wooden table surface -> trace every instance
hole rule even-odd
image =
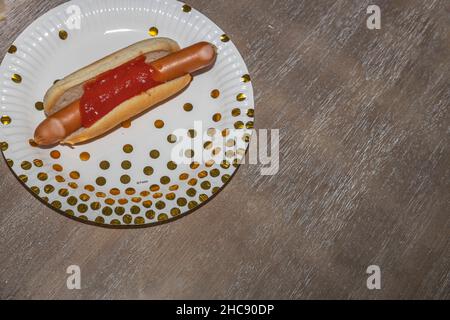
[[[152,228],[133,230],[111,230],[82,224],[57,214],[39,202],[19,184],[2,161],[0,168],[1,205],[0,222],[0,299],[35,298],[74,298],[138,298],[224,299],[395,298],[450,298],[449,220],[450,208],[450,1],[395,0],[323,0],[319,1],[275,0],[191,0],[190,4],[208,16],[227,32],[241,52],[251,72],[256,98],[256,127],[280,130],[280,168],[277,174],[265,177],[260,174],[261,165],[243,165],[229,185],[212,201],[196,212],[176,222]],[[25,27],[36,18],[63,1],[7,0],[7,19],[0,22],[0,51],[4,52]],[[381,7],[382,30],[368,30],[366,7],[374,3]],[[366,286],[368,265],[378,265],[381,269],[382,289],[371,291]],[[68,290],[66,268],[74,264],[81,266],[81,290]]]

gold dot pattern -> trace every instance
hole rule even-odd
[[[66,40],[68,38],[68,34],[67,31],[63,30],[60,30],[59,33],[59,38],[62,40]]]
[[[106,221],[111,225],[130,224],[142,225],[147,222],[143,215],[150,220],[164,221],[169,219],[169,211],[172,218],[182,214],[181,207],[195,208],[200,203],[208,200],[211,193],[219,192],[219,187],[212,187],[212,181],[206,181],[207,177],[218,178],[224,183],[229,181],[230,175],[215,168],[209,171],[192,172],[190,177],[188,173],[179,174],[178,181],[183,181],[192,187],[183,192],[189,197],[190,201],[183,197],[179,197],[178,191],[181,187],[176,183],[177,179],[169,186],[171,179],[167,176],[160,177],[161,187],[153,184],[148,191],[137,190],[133,188],[122,189],[123,194],[131,197],[118,199],[107,198],[106,194],[102,192],[95,193],[96,198],[92,198],[89,192],[94,194],[95,186],[85,184],[84,189],[88,193],[83,193],[76,197],[71,196],[67,185],[74,190],[79,186],[73,181],[68,183],[65,188],[57,184],[57,193],[65,202],[75,208],[64,210],[69,215],[74,215],[74,211],[85,214],[89,210],[98,211],[98,216],[82,215],[78,218],[95,221],[100,224],[105,224],[105,217],[115,214],[121,218]],[[243,110],[235,107],[231,112],[232,117],[239,117],[244,113],[250,118],[254,118],[254,109]],[[25,160],[21,164],[22,170],[30,170],[33,164],[40,169],[45,164],[39,159],[34,159],[31,163]],[[165,213],[148,210],[154,205],[148,197],[156,199],[155,208],[161,210],[166,208],[165,199],[178,207],[168,208]],[[238,121],[234,123],[234,128],[254,128],[253,121]],[[112,167],[108,161],[104,160],[97,164],[101,170],[108,170]],[[119,162],[122,170],[131,170],[132,164],[130,160]],[[102,177],[94,177],[96,186],[106,186],[106,179]],[[82,161],[90,161],[91,155],[87,152],[81,152],[78,157]],[[154,175],[154,169],[149,166],[140,169],[147,176]],[[131,177],[125,174],[120,177],[120,182],[125,185],[131,183]],[[125,144],[122,151],[127,154],[133,153],[134,149],[131,144]],[[48,184],[41,189],[47,194],[54,192],[55,186]],[[39,172],[36,177],[41,181],[47,181],[49,177],[46,172]],[[150,158],[155,160],[160,157],[160,152],[156,149],[149,152]],[[76,171],[71,171],[68,176],[73,180],[80,180],[80,173]],[[154,128],[161,129],[165,127],[165,122],[159,119],[154,122]],[[213,89],[210,94],[212,99],[218,99],[222,93],[217,89]],[[58,150],[52,150],[49,155],[54,159],[58,159],[62,156]],[[172,171],[176,170],[178,166],[174,161],[168,161],[167,168]],[[183,109],[186,113],[193,110],[193,103],[184,103]],[[223,117],[221,113],[215,113],[212,117],[213,122],[220,122]],[[155,26],[149,29],[150,36],[155,37],[160,33]],[[54,171],[63,172],[64,168],[59,164],[50,164]],[[193,128],[187,131],[188,138],[195,138],[198,134]],[[235,98],[240,102],[247,100],[245,93],[239,93]],[[231,167],[230,162],[224,160],[219,166],[225,170]],[[63,205],[58,199],[51,202],[53,207],[61,209]],[[35,109],[41,112],[44,108],[44,104],[40,101],[35,103]],[[246,74],[241,76],[240,81],[246,83],[251,81],[250,75]],[[172,143],[177,142],[177,137],[172,134],[167,136],[167,142]],[[69,37],[66,31],[61,30],[58,34],[63,41]],[[213,141],[207,141],[203,147],[208,150],[213,150]],[[194,158],[194,150],[188,149],[185,153],[186,158]],[[11,79],[17,83],[23,82],[20,75],[14,74]],[[118,196],[122,191],[118,188],[114,188],[109,191],[114,196]],[[9,124],[12,120],[7,116],[3,116],[0,121],[4,124]],[[190,167],[193,171],[199,168],[200,164],[196,162],[191,162]],[[211,128],[207,130],[209,136],[215,136],[217,128]],[[122,122],[123,129],[131,127],[131,120]],[[227,42],[231,39],[225,34],[219,37],[222,42]],[[2,151],[6,151],[9,144],[3,141],[0,145]],[[55,180],[60,183],[66,182],[63,176],[55,176]],[[226,146],[232,147],[236,145],[235,140],[228,140]],[[191,11],[191,6],[183,5],[182,10],[187,13]],[[205,165],[209,168],[215,165],[214,160],[209,160]],[[28,176],[20,174],[19,178],[24,182],[28,182]],[[40,188],[34,185],[31,190],[39,195]],[[221,132],[224,137],[228,136],[230,131],[226,129]],[[14,53],[17,49],[12,45],[8,53]],[[234,157],[234,151],[227,151],[227,156]],[[100,200],[89,203],[90,198]],[[132,206],[125,209],[130,200]],[[36,143],[29,141],[31,146]],[[146,180],[137,184],[146,183]],[[232,163],[237,163],[237,158]],[[44,200],[50,201],[44,196]],[[118,206],[114,206],[117,201]]]
[[[186,4],[185,3],[182,7],[183,12],[187,13],[191,12],[192,9],[191,6],[190,6]]]
[[[159,32],[158,28],[154,27],[151,27],[148,32],[150,36],[155,37],[159,34]]]
[[[15,45],[11,45],[8,50],[9,55],[10,54],[13,54],[17,52],[17,47]]]
[[[12,121],[10,117],[6,115],[4,115],[0,118],[0,122],[4,125],[9,125]]]
[[[14,83],[19,84],[22,82],[22,78],[21,75],[17,74],[13,74],[11,78],[11,79]]]

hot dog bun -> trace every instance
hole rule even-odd
[[[49,116],[58,111],[79,98],[82,94],[82,86],[85,82],[94,78],[100,74],[117,67],[129,61],[142,55],[146,56],[148,63],[171,53],[181,49],[176,42],[167,38],[158,38],[145,40],[118,51],[88,66],[73,73],[55,84],[49,89],[44,98],[44,110]],[[149,108],[165,100],[183,90],[191,82],[192,78],[189,74],[165,83],[164,83],[126,101],[119,105],[89,128],[82,128],[72,134],[60,143],[72,145],[93,139],[120,125],[124,121],[133,117],[145,111]]]

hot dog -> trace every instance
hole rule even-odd
[[[192,80],[192,73],[212,66],[216,58],[216,49],[213,45],[206,42],[201,42],[181,50],[175,41],[165,38],[158,38],[141,41],[102,59],[70,75],[52,86],[47,92],[44,98],[44,109],[48,117],[35,129],[34,140],[40,146],[52,145],[57,143],[73,145],[93,139],[116,127],[125,121],[137,115],[183,90]]]

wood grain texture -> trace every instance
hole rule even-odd
[[[355,0],[321,1],[275,0],[191,0],[190,4],[208,16],[228,33],[241,52],[251,72],[256,96],[256,128],[280,129],[280,170],[275,176],[261,176],[259,166],[244,165],[224,191],[199,211],[173,223],[144,230],[108,230],[81,224],[59,215],[38,202],[17,182],[4,163],[0,164],[1,209],[0,218],[0,299],[109,298],[189,298],[296,299],[323,298],[450,299],[449,219],[450,207],[450,2],[433,0]],[[0,52],[4,52],[29,22],[63,1],[7,1],[7,19],[0,22]],[[371,31],[366,28],[366,7],[374,2],[382,9],[382,30]],[[382,268],[382,291],[369,291],[366,287],[366,268],[373,263]],[[69,291],[66,287],[66,267],[72,264],[80,265],[82,272],[82,290]]]

